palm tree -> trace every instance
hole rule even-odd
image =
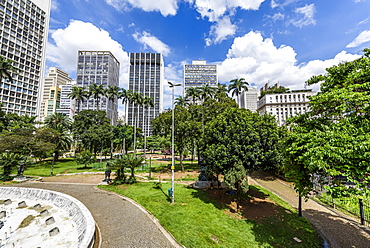
[[[46,127],[51,128],[58,131],[58,132],[62,132],[69,131],[71,128],[71,122],[70,118],[66,115],[62,113],[53,113],[53,114],[46,117],[44,123]]]
[[[129,102],[134,105],[132,106],[135,107],[135,106],[137,107],[137,111],[135,111],[134,124],[134,154],[136,154],[136,145],[137,123],[137,118],[139,107],[141,104],[142,106],[143,99],[143,95],[140,93],[136,92],[132,92],[129,97]]]
[[[104,96],[105,92],[104,85],[100,84],[98,84],[94,83],[89,85],[89,91],[90,93],[93,97],[95,101],[96,105],[96,110],[99,110],[99,103],[102,96]]]
[[[117,96],[117,99],[120,94],[121,88],[115,85],[114,86],[110,85],[109,85],[105,92],[105,95],[108,99],[108,101],[112,102],[112,107],[116,99]],[[113,109],[112,109],[110,119],[111,121],[111,125],[113,125]],[[108,108],[107,109],[108,111]]]
[[[12,78],[11,73],[17,73],[17,69],[11,65],[15,61],[7,59],[1,56],[0,57],[0,82],[1,82],[3,78],[7,78],[10,81],[12,81]]]
[[[215,98],[218,102],[219,101],[222,99],[227,97],[228,90],[227,85],[218,83],[216,88],[215,89]]]
[[[87,99],[87,95],[85,89],[87,88],[83,87],[74,86],[71,88],[71,92],[67,95],[68,98],[73,99],[77,101],[77,114],[79,113],[80,109],[81,102],[82,102]]]
[[[144,121],[143,119],[144,135],[144,157],[146,160],[146,139],[147,135],[146,131],[147,123],[148,125],[147,121],[149,118],[150,117],[145,117],[145,110],[150,107],[150,108],[154,107],[154,103],[153,98],[152,98],[148,96],[144,96],[143,103],[143,107],[144,107],[143,111]]]
[[[186,94],[185,98],[190,99],[192,100],[192,104],[195,104],[197,100],[199,97],[200,93],[198,88],[194,87],[191,87],[186,89]]]
[[[199,95],[201,100],[203,100],[203,102],[210,98],[212,98],[213,95],[215,91],[215,88],[210,86],[209,84],[206,84],[199,87],[199,90],[200,94]]]
[[[238,79],[234,79],[229,82],[231,83],[228,88],[229,93],[230,91],[232,92],[232,96],[236,95],[238,106],[239,104],[239,95],[241,94],[242,90],[248,91],[248,87],[246,87],[250,84],[247,82],[246,82],[244,78],[240,78]]]
[[[182,96],[178,96],[175,100],[174,104],[175,102],[175,106],[176,105],[183,107],[187,107],[189,104],[189,100],[186,98]]]

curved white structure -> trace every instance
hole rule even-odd
[[[89,210],[78,200],[68,195],[54,191],[32,188],[10,187],[0,187],[0,247],[74,247],[89,248],[94,246],[95,222]]]

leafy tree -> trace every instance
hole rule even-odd
[[[0,82],[1,82],[3,78],[6,78],[10,81],[12,81],[12,77],[11,73],[16,73],[19,71],[12,65],[15,61],[8,59],[7,59],[2,56],[0,56]]]
[[[133,154],[125,154],[123,158],[125,161],[127,167],[130,168],[131,172],[131,176],[130,177],[131,180],[135,180],[135,176],[134,171],[135,173],[135,168],[139,167],[141,166],[143,161],[145,160],[144,157],[140,156],[136,156]]]
[[[218,83],[217,86],[216,90],[215,88],[214,98],[218,101],[222,100],[223,99],[228,97],[227,92],[228,94],[228,90],[227,85]]]
[[[85,101],[88,97],[86,90],[86,88],[84,87],[73,86],[71,89],[71,91],[67,96],[68,98],[76,100],[77,104],[77,110],[76,114],[78,114],[80,110],[80,107],[81,103]]]
[[[112,104],[113,105],[115,101],[120,95],[121,88],[115,85],[114,86],[110,85],[108,85],[108,87],[105,92],[105,95]],[[111,117],[110,115],[111,125],[113,125],[113,111],[111,111]]]
[[[184,98],[189,99],[190,99],[192,103],[192,104],[196,104],[196,102],[199,98],[200,97],[200,93],[199,88],[195,87],[191,87],[186,89],[186,97]]]
[[[124,158],[119,158],[115,159],[111,165],[111,167],[117,170],[115,180],[114,178],[114,183],[117,184],[121,184],[121,183],[126,181],[125,168],[127,165],[127,159],[123,157]]]
[[[215,93],[215,88],[209,85],[210,84],[207,84],[203,85],[199,87],[198,86],[199,97],[202,101],[206,101],[208,99],[212,98],[214,93]]]
[[[244,78],[238,78],[240,79],[235,79],[231,80],[228,88],[229,92],[232,92],[232,96],[236,95],[238,106],[239,104],[239,96],[243,90],[247,91],[248,89],[248,87],[246,87],[250,84],[247,82],[246,82]]]
[[[320,83],[321,90],[317,95],[312,97],[309,105],[310,111],[302,115],[290,119],[290,130],[285,141],[287,162],[285,169],[294,181],[295,185],[301,196],[307,196],[312,189],[311,175],[317,173],[332,177],[341,175],[346,177],[348,181],[352,182],[357,186],[348,188],[339,182],[335,182],[327,187],[335,195],[343,195],[351,193],[357,189],[363,189],[357,192],[362,194],[367,191],[367,184],[370,184],[370,178],[367,174],[370,170],[369,164],[370,158],[370,104],[370,55],[366,51],[364,56],[351,62],[346,62],[326,69],[327,73],[323,75],[314,76],[307,81],[309,85]]]
[[[59,132],[66,132],[70,130],[71,128],[71,122],[70,118],[66,115],[62,113],[53,113],[53,114],[46,117],[44,123],[46,127],[51,128],[58,131]]]
[[[110,147],[110,141],[113,136],[112,135],[111,127],[109,124],[109,120],[106,116],[105,111],[84,110],[84,111],[79,112],[79,114],[75,116],[74,121],[72,127],[74,135],[76,139],[81,141],[85,149],[86,149],[96,154],[97,152],[102,150],[105,147]]]
[[[175,100],[174,104],[182,107],[187,107],[189,104],[189,100],[186,98],[182,96],[178,96]]]
[[[240,176],[244,171],[251,172],[254,170],[269,170],[279,167],[281,163],[281,157],[279,154],[278,138],[274,134],[270,140],[270,135],[278,132],[277,125],[273,117],[263,116],[245,109],[231,108],[227,108],[224,112],[220,114],[215,118],[207,123],[205,127],[200,152],[203,159],[203,163],[207,166],[207,171],[213,173],[217,174],[229,175],[231,180],[226,181],[231,188],[237,186],[246,189],[244,184],[245,177]],[[257,127],[264,122],[269,122],[262,128]],[[270,129],[268,132],[264,130],[260,129]],[[238,165],[243,164],[243,169]],[[269,147],[265,144],[269,142]]]
[[[126,124],[118,124],[118,125],[114,127],[113,132],[114,136],[114,143],[116,148],[122,150],[122,154],[127,153],[129,149],[133,144],[134,128],[133,126],[130,126]]]
[[[84,165],[85,170],[88,166],[89,165],[95,162],[95,159],[92,153],[86,150],[85,150],[78,154],[78,156],[76,158],[76,163]]]

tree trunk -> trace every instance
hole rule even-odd
[[[182,172],[186,171],[184,169],[183,163],[183,159],[184,149],[181,149],[180,152],[180,164]]]

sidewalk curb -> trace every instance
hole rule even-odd
[[[101,191],[106,192],[112,193],[125,200],[129,202],[135,206],[150,218],[153,222],[164,235],[174,247],[179,248],[184,248],[185,246],[180,245],[169,231],[168,231],[160,224],[159,220],[155,217],[147,210],[141,205],[135,201],[130,198],[123,196],[115,192],[106,190],[105,189],[101,189],[96,186],[94,188]]]

